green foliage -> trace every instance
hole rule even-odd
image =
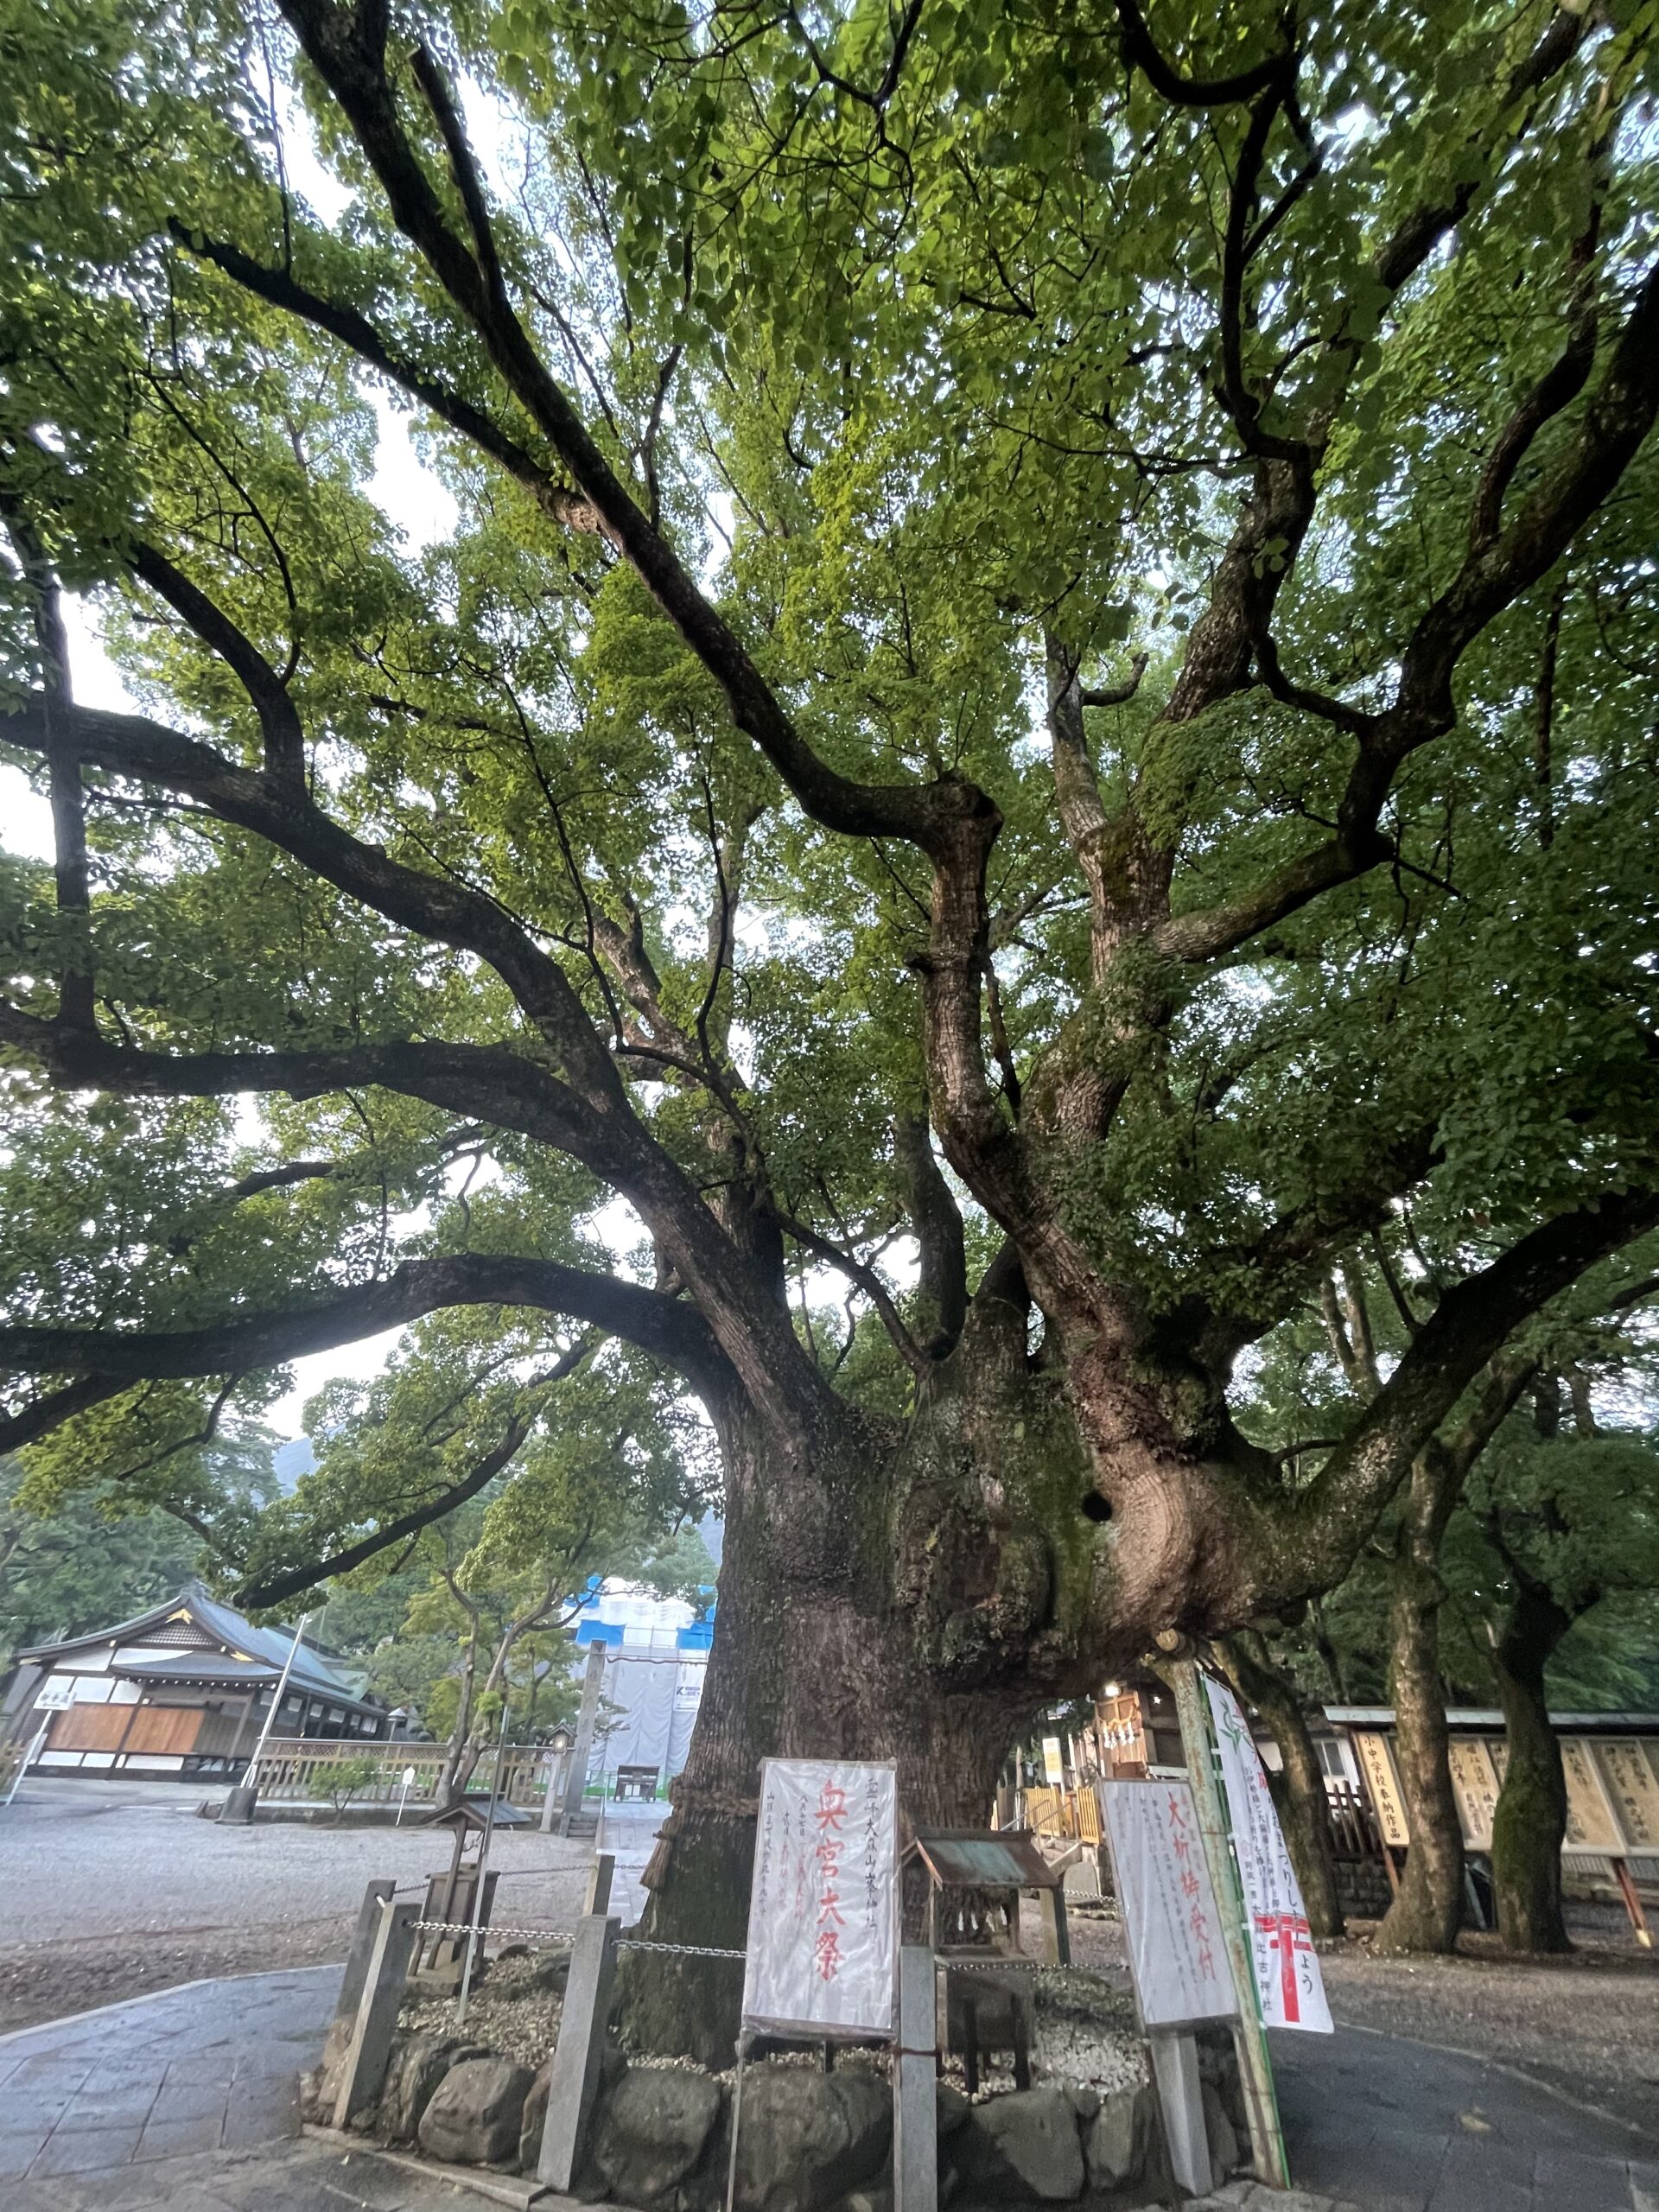
[[[364,1756],[326,1763],[320,1770],[322,1785],[339,1820],[353,1797],[370,1787],[379,1776],[384,1762],[378,1758]]]
[[[0,1664],[15,1649],[128,1619],[172,1596],[194,1574],[215,1575],[221,1547],[235,1548],[246,1527],[276,1490],[272,1467],[274,1440],[256,1429],[198,1448],[189,1471],[175,1468],[168,1486],[175,1510],[145,1505],[143,1487],[112,1480],[48,1487],[38,1466],[27,1472],[18,1459],[0,1462]],[[177,1515],[176,1503],[193,1497],[212,1521],[188,1527]]]
[[[1650,444],[1567,554],[1485,628],[1459,667],[1452,726],[1402,763],[1379,830],[1389,857],[1213,963],[1173,969],[1141,944],[1094,968],[1041,720],[1047,632],[1103,683],[1147,661],[1134,698],[1090,709],[1102,803],[1168,857],[1177,917],[1237,898],[1307,851],[1336,820],[1351,734],[1256,681],[1189,720],[1168,710],[1236,519],[1247,462],[1224,391],[1228,196],[1251,127],[1248,105],[1169,105],[1130,64],[1113,10],[872,1],[762,15],[676,0],[509,0],[425,11],[435,55],[468,86],[505,284],[626,482],[827,767],[849,777],[973,779],[1001,813],[986,891],[995,1116],[1033,1101],[1032,1153],[1060,1226],[1179,1363],[1190,1315],[1217,1316],[1216,1371],[1259,1340],[1233,1391],[1240,1425],[1275,1450],[1351,1415],[1351,1395],[1314,1349],[1319,1268],[1380,1220],[1471,1273],[1541,1217],[1651,1178],[1656,751],[1649,674],[1659,645]],[[926,1100],[918,969],[931,887],[915,851],[820,827],[735,727],[731,701],[607,538],[560,527],[524,474],[563,475],[476,333],[400,226],[319,75],[288,32],[219,0],[7,0],[0,35],[0,494],[68,583],[91,594],[133,697],[247,766],[261,758],[251,697],[220,652],[134,574],[138,543],[159,549],[232,620],[303,722],[314,791],[369,849],[524,918],[608,1046],[661,1160],[853,1251],[917,1314],[895,1118]],[[1255,548],[1257,575],[1287,574],[1274,625],[1285,664],[1352,707],[1383,702],[1413,626],[1463,560],[1471,500],[1512,405],[1555,358],[1597,194],[1598,375],[1642,271],[1656,207],[1649,10],[1598,18],[1568,65],[1516,102],[1503,88],[1549,22],[1544,0],[1518,9],[1331,1],[1304,12],[1300,116],[1279,118],[1262,157],[1264,268],[1233,338],[1268,438],[1329,433],[1308,540]],[[610,1187],[515,1120],[299,1073],[231,1103],[49,1090],[23,1065],[4,1072],[0,1285],[9,1321],[160,1332],[294,1311],[392,1277],[401,1262],[513,1253],[683,1287],[609,1208]],[[221,1395],[245,1417],[282,1389],[282,1363],[106,1401],[31,1449],[29,1496],[116,1484],[211,1520],[251,1582],[289,1575],[460,1492],[511,1433],[499,1487],[410,1530],[411,1634],[449,1636],[469,1600],[506,1632],[548,1578],[567,1595],[585,1558],[639,1565],[715,1489],[709,1433],[646,1357],[508,1309],[423,1320],[381,1382],[336,1389],[316,1409],[321,1463],[289,1498],[223,1521],[187,1444]],[[558,1058],[497,974],[448,932],[402,925],[336,878],[135,772],[88,772],[89,925],[101,1021],[123,1046],[175,1057],[444,1041],[512,1050],[542,1069]],[[376,405],[385,386],[315,323],[285,314],[215,262],[213,242],[367,319],[414,379],[450,387],[528,462],[515,472],[425,413],[417,436],[456,511],[432,543],[411,548],[375,504]],[[914,1378],[887,1334],[800,1240],[784,1267],[802,1341],[865,1408],[900,1415]],[[25,1018],[54,1019],[73,928],[47,868],[0,858],[6,995]],[[1282,12],[1152,10],[1151,32],[1184,69],[1230,67],[1277,47]],[[0,572],[0,704],[41,678],[36,609],[19,573]],[[1377,274],[1384,243],[1418,210],[1468,198],[1469,218],[1398,291]],[[464,220],[399,27],[394,100],[427,188]],[[1586,402],[1547,423],[1517,472],[1510,512],[1536,496],[1583,428]],[[1122,1092],[1108,1131],[1040,1121],[1063,1077]],[[967,1206],[976,1275],[1000,1233]]]

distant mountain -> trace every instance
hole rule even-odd
[[[274,1455],[273,1466],[278,1483],[284,1492],[291,1492],[296,1487],[300,1478],[315,1467],[317,1461],[309,1438],[301,1437],[280,1446]]]

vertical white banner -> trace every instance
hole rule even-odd
[[[1237,2001],[1191,1790],[1186,1782],[1102,1782],[1099,1788],[1134,1982],[1143,2024],[1148,2030],[1237,2016]]]
[[[896,1775],[893,1764],[770,1759],[764,1761],[748,1925],[742,2016],[744,2028],[808,2036],[893,2036],[896,2030],[898,1868]]]
[[[1271,1796],[1266,1773],[1243,1715],[1228,1687],[1204,1677],[1217,1743],[1231,1834],[1243,1891],[1251,1957],[1262,2020],[1268,2025],[1330,2034],[1332,2025],[1303,1900]]]

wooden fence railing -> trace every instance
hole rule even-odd
[[[275,1739],[267,1744],[252,1777],[264,1799],[327,1802],[332,1796],[330,1783],[341,1766],[372,1760],[374,1777],[353,1793],[351,1802],[361,1804],[397,1802],[403,1796],[403,1774],[414,1770],[406,1800],[412,1807],[434,1804],[448,1751],[442,1745]],[[508,1746],[502,1754],[501,1794],[510,1803],[539,1805],[558,1755],[542,1746]],[[491,1789],[497,1753],[493,1746],[481,1754],[467,1785],[470,1792],[486,1793]]]
[[[1075,1840],[1091,1846],[1100,1844],[1102,1838],[1098,1801],[1092,1788],[1073,1790],[1046,1787],[1027,1789],[1021,1794],[1023,1821],[1036,1834]]]
[[[1333,1855],[1338,1861],[1359,1863],[1370,1860],[1382,1861],[1383,1855],[1382,1840],[1373,1808],[1363,1794],[1350,1783],[1327,1778],[1325,1784],[1327,1819]]]

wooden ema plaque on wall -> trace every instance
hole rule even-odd
[[[1589,1743],[1579,1738],[1564,1738],[1560,1745],[1567,1799],[1566,1847],[1622,1855],[1624,1845],[1592,1758]]]
[[[1629,1849],[1636,1851],[1659,1851],[1659,1777],[1653,1760],[1655,1747],[1635,1738],[1607,1738],[1596,1741],[1593,1751],[1605,1789]]]
[[[1465,1847],[1484,1851],[1491,1848],[1493,1819],[1499,1787],[1498,1775],[1486,1743],[1477,1738],[1452,1738],[1447,1746],[1450,1771]]]

